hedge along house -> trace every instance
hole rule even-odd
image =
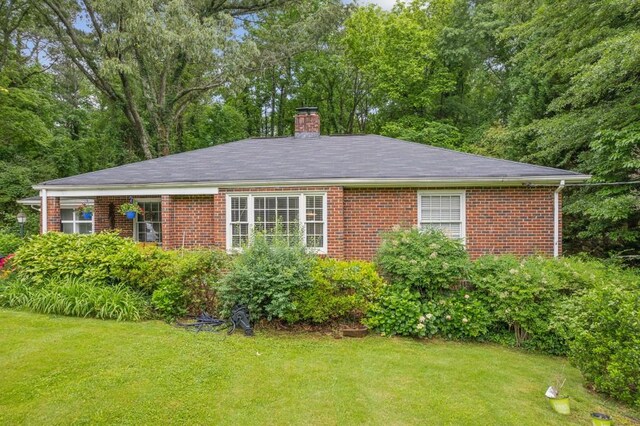
[[[381,234],[396,225],[440,229],[452,237],[462,239],[472,257],[489,253],[544,254],[557,256],[561,251],[560,191],[565,183],[585,181],[589,176],[569,171],[485,157],[374,135],[320,136],[320,117],[315,108],[300,108],[295,118],[294,137],[249,139],[41,183],[33,188],[40,190],[42,231],[95,232],[117,229],[123,235],[142,241],[156,241],[166,248],[216,247],[232,251],[247,243],[253,230],[270,231],[278,221],[285,232],[292,232],[294,226],[301,226],[306,245],[314,251],[341,259],[371,259],[380,243]],[[145,210],[131,221],[118,213],[118,206],[136,200]],[[93,219],[83,221],[72,209],[81,202],[94,204]]]

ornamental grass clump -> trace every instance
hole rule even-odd
[[[77,278],[67,278],[63,279],[54,279],[38,285],[32,285],[22,280],[13,280],[3,285],[0,289],[0,305],[13,308],[24,308],[40,313],[84,317],[92,317],[100,319],[111,319],[121,321],[138,321],[149,317],[149,306],[147,300],[140,294],[121,285],[111,286],[105,286]]]

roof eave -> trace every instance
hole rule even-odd
[[[435,178],[344,178],[322,179],[282,180],[231,181],[219,182],[196,182],[98,185],[50,185],[42,184],[32,187],[37,190],[47,190],[51,196],[82,193],[88,193],[92,191],[116,195],[147,195],[147,193],[174,195],[188,194],[195,195],[215,194],[221,188],[273,187],[278,186],[288,187],[299,186],[334,186],[357,187],[418,187],[433,186],[444,187],[467,186],[515,186],[559,183],[563,181],[567,183],[576,183],[583,182],[591,177],[590,175],[557,175],[551,176],[494,177],[453,178],[449,177]]]

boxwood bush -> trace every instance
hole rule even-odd
[[[378,274],[373,263],[361,261],[341,261],[327,258],[317,260],[311,272],[311,283],[309,287],[301,287],[294,289],[292,295],[294,308],[284,318],[289,322],[305,321],[320,324],[330,322],[358,322],[368,311],[373,303],[380,297],[386,283]]]

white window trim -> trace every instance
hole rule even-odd
[[[133,227],[133,241],[140,242],[138,238],[139,232],[139,215],[136,214],[136,216],[133,221],[134,222]],[[155,202],[160,203],[160,208],[162,211],[162,202],[161,198],[135,198],[134,201],[136,203],[150,203]],[[163,237],[165,233],[161,232],[161,240]],[[162,244],[162,240],[157,243],[159,246]],[[162,216],[160,225],[162,229]]]
[[[323,216],[324,220],[323,235],[323,247],[308,248],[309,251],[318,254],[328,254],[328,230],[329,222],[327,204],[327,193],[319,191],[306,191],[304,192],[235,192],[226,194],[226,249],[228,253],[238,253],[242,249],[232,247],[231,203],[231,197],[247,197],[247,219],[249,227],[249,239],[253,233],[255,224],[254,215],[254,197],[290,197],[295,196],[299,197],[299,209],[300,225],[302,232],[302,237],[306,246],[306,196],[323,196]]]
[[[461,241],[466,244],[466,190],[425,190],[423,191],[418,191],[417,196],[417,212],[418,218],[417,226],[422,229],[422,196],[428,196],[432,195],[443,196],[460,196],[461,210],[460,216],[461,226]]]

